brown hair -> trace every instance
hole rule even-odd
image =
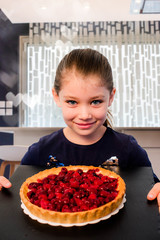
[[[59,64],[56,73],[54,85],[54,89],[58,95],[61,89],[62,85],[63,75],[66,70],[70,70],[74,68],[79,72],[85,75],[95,74],[99,76],[101,80],[101,84],[107,88],[110,92],[111,93],[113,89],[113,83],[112,70],[110,65],[106,57],[97,51],[92,49],[86,48],[88,49],[76,49],[71,51],[71,52],[64,56],[64,57]],[[111,127],[111,120],[110,116],[111,114],[112,113],[108,112],[108,116],[106,121],[107,123],[103,125],[110,125]]]

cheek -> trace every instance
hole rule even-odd
[[[106,112],[102,112],[104,113],[99,114],[99,119],[101,119],[103,120],[101,121],[106,120],[107,113]]]
[[[106,116],[108,111],[108,104],[104,104],[100,109],[100,112],[98,112],[102,115]]]
[[[62,110],[62,112],[64,120],[69,120],[73,118],[74,118],[75,114],[76,113],[72,110],[74,109],[71,109],[63,107]]]
[[[97,109],[94,113],[94,117],[101,120],[105,120],[107,115],[107,109],[105,108],[99,108],[101,109]]]

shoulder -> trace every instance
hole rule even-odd
[[[43,157],[45,160],[45,155],[49,153],[48,152],[50,153],[51,149],[56,145],[55,143],[59,142],[59,141],[62,137],[63,128],[58,130],[48,135],[41,137],[38,142],[32,144],[29,148],[27,152],[23,158],[21,163],[24,164],[40,165],[43,160]]]
[[[63,129],[60,129],[56,131],[51,133],[51,134],[44,136],[40,138],[39,142],[36,143],[39,145],[43,145],[41,144],[45,145],[43,144],[47,145],[54,142],[55,141],[56,141],[62,138],[63,134]]]
[[[108,127],[106,132],[108,136],[114,140],[115,141],[124,145],[124,144],[128,143],[126,144],[130,143],[128,142],[135,143],[137,144],[137,142],[135,138],[133,136],[125,134],[121,132],[119,132],[115,130]]]
[[[124,151],[129,153],[133,152],[137,151],[135,152],[140,152],[144,153],[145,151],[139,144],[135,138],[134,136],[125,134],[120,132],[118,132],[112,129],[109,129],[110,135],[111,136],[112,136],[114,142],[118,144],[119,144],[119,146],[123,147]]]
[[[115,146],[118,150],[121,164],[123,165],[125,164],[126,166],[131,165],[137,165],[137,166],[141,165],[143,166],[148,165],[149,167],[150,163],[150,160],[149,162],[148,156],[145,150],[141,147],[137,141],[132,135],[128,135],[114,130],[109,128],[108,130],[109,136],[110,137],[111,137],[112,144],[114,144],[114,148]]]
[[[48,135],[41,137],[38,142],[33,144],[32,146],[31,144],[30,150],[37,151],[38,151],[40,155],[42,155],[47,152],[49,152],[56,147],[56,149],[61,142],[63,138],[63,129],[60,129]]]
[[[146,151],[141,147],[137,141],[132,135],[128,135],[123,133],[118,132],[112,129],[109,129],[111,135],[113,135],[116,143],[119,145],[120,155],[120,163],[121,165],[126,167],[131,166],[149,166],[151,165]]]

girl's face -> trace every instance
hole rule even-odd
[[[108,108],[112,103],[115,92],[114,88],[111,94],[108,89],[100,84],[101,82],[100,78],[96,75],[92,75],[84,76],[76,70],[69,70],[62,80],[62,86],[60,91],[58,95],[53,88],[53,95],[56,102],[59,107],[61,107],[65,123],[68,125],[64,132],[67,138],[71,141],[75,143],[83,144],[87,144],[93,143],[100,139],[103,136],[105,129],[103,125],[106,119]]]

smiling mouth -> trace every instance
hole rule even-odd
[[[77,126],[81,128],[85,128],[83,129],[89,128],[94,124],[96,123],[94,122],[90,123],[76,123]]]

